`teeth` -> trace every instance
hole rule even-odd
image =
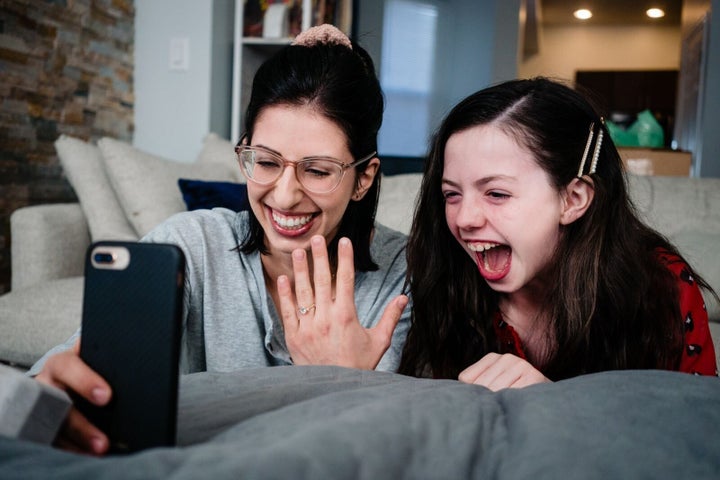
[[[468,248],[472,251],[477,252],[481,252],[486,251],[492,248],[496,247],[500,245],[499,243],[467,243]]]
[[[291,217],[284,216],[277,213],[273,212],[272,216],[274,221],[284,228],[298,228],[303,226],[308,223],[312,219],[312,215],[297,216]]]

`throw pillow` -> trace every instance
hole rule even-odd
[[[133,241],[138,239],[138,235],[128,220],[111,185],[106,172],[100,149],[96,146],[79,139],[62,134],[54,143],[60,163],[68,180],[76,193],[82,210],[86,218],[92,241],[105,240],[124,240]]]
[[[247,194],[247,187],[245,184],[230,182],[220,182],[183,179],[179,179],[178,183],[188,210],[206,209],[210,209],[218,207],[227,208],[234,211],[249,210],[249,204]]]
[[[109,138],[103,138],[98,143],[105,162],[106,170],[121,205],[128,219],[140,236],[147,234],[152,228],[172,215],[185,210],[185,206],[177,184],[179,178],[194,178],[204,180],[229,181],[235,178],[237,167],[233,164],[225,162],[193,163],[189,164],[170,160],[144,152],[124,142]]]
[[[200,164],[220,164],[231,165],[233,169],[233,180],[241,183],[245,183],[244,177],[239,167],[234,149],[235,145],[228,140],[221,137],[215,133],[211,132],[206,135],[203,141],[203,147],[197,158],[196,162]]]

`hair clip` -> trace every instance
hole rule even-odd
[[[591,164],[589,174],[594,174],[596,170],[598,160],[603,140],[604,134],[601,126],[598,133],[597,140],[595,146]]]
[[[319,44],[338,45],[345,46],[352,50],[352,43],[346,35],[335,26],[328,24],[325,24],[313,27],[306,30],[297,35],[291,45],[311,47]]]
[[[577,177],[583,177],[583,171],[594,135],[594,121],[590,126],[587,140],[586,144],[579,168],[578,172]]]

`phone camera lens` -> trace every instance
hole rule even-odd
[[[94,255],[94,259],[96,263],[112,263],[114,259],[114,256],[110,253],[97,253]]]

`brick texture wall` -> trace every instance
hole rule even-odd
[[[11,262],[9,217],[14,210],[27,205],[76,201],[76,196],[61,170],[53,143],[61,133],[92,141],[105,136],[131,141],[133,130],[133,76],[134,0],[0,0],[0,294],[10,290]]]

